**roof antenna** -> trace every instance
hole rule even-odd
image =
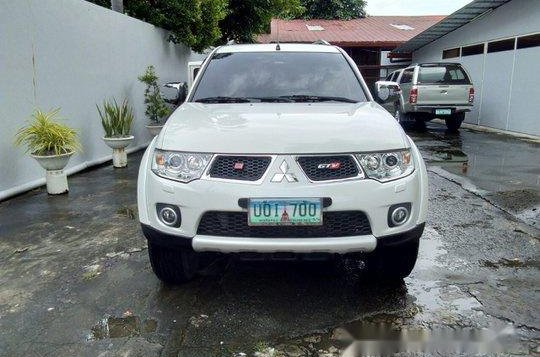
[[[279,37],[279,19],[276,19],[276,34],[277,40],[276,51],[279,51],[280,50]]]

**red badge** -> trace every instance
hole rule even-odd
[[[242,162],[236,162],[234,165],[234,169],[237,170],[243,170],[244,166],[244,163]]]
[[[341,163],[339,162],[332,162],[331,164],[330,162],[330,167],[328,167],[332,170],[336,170],[340,168],[341,167]]]

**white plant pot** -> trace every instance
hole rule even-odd
[[[129,146],[133,140],[135,136],[131,135],[127,137],[113,138],[103,137],[104,142],[113,149],[113,166],[117,168],[127,167],[127,154],[125,151],[125,147]]]
[[[125,148],[132,142],[135,137],[132,135],[121,138],[109,138],[103,137],[103,141],[111,148],[113,149],[113,167],[127,167],[127,156]]]
[[[73,153],[65,153],[67,154],[42,156],[38,155],[31,155],[46,171],[46,185],[48,193],[54,195],[66,193],[69,191],[67,177],[63,169],[64,169]]]
[[[150,124],[149,125],[145,125],[145,126],[149,132],[152,136],[157,136],[160,132],[164,125],[160,124],[161,125]]]

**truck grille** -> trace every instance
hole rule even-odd
[[[255,181],[259,180],[265,173],[271,161],[271,157],[265,156],[228,156],[222,155],[216,157],[212,164],[212,166],[209,173],[211,177],[216,178],[236,180]]]
[[[342,155],[328,156],[304,156],[298,157],[297,161],[310,180],[315,181],[321,181],[341,179],[350,178],[358,176],[359,172],[356,162],[351,155]],[[333,164],[339,163],[338,168],[321,168],[320,165],[326,165],[334,163]]]
[[[323,225],[319,226],[249,226],[247,212],[235,212],[209,211],[204,214],[199,224],[197,234],[202,235],[237,237],[272,238],[305,238],[328,237],[339,237],[371,234],[371,228],[368,220],[364,212],[358,211],[345,211],[323,212]]]

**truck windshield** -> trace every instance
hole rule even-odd
[[[420,66],[418,76],[417,83],[428,84],[470,84],[470,81],[467,75],[460,65],[457,64],[453,65],[425,66]]]
[[[217,53],[211,59],[194,91],[191,101],[210,103],[237,102],[314,102],[323,101],[356,102],[366,101],[366,97],[359,81],[345,57],[340,53],[290,52],[251,52]]]

